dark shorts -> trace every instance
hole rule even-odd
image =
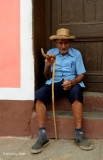
[[[78,99],[82,104],[83,102],[83,97],[82,92],[83,94],[83,88],[79,86],[81,85],[77,84],[73,86],[72,87],[70,90],[66,90],[68,91],[63,90],[62,83],[64,82],[57,82],[59,83],[55,83],[54,86],[54,94],[55,100],[63,97],[67,97],[72,105],[72,103],[73,103],[75,99]],[[48,85],[47,84],[45,85],[36,91],[35,99],[35,103],[37,99],[42,101],[46,106],[52,102],[52,84]]]

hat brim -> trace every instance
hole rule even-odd
[[[49,37],[50,40],[63,39],[71,39],[72,40],[77,38],[74,36],[59,36],[53,35]]]

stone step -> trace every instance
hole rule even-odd
[[[84,96],[83,111],[86,112],[103,112],[103,93],[93,92],[84,92]],[[55,101],[55,110],[58,111],[71,111],[71,105],[68,99],[66,98],[62,98],[60,99]],[[50,104],[47,109],[50,110],[52,110],[52,105]]]
[[[83,124],[84,132],[86,137],[92,139],[102,139],[103,137],[103,113],[92,113],[84,112],[83,115]],[[57,137],[63,139],[73,139],[75,138],[74,131],[75,127],[74,122],[74,118],[72,112],[64,112],[56,111],[56,119],[57,133]],[[47,132],[48,138],[55,138],[54,129],[54,125],[53,120],[52,111],[48,111],[46,116],[46,120]],[[36,117],[35,111],[32,116],[31,123],[31,129],[32,137],[35,137],[35,139],[38,135],[38,127]]]

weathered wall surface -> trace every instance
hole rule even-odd
[[[0,130],[0,135],[22,136],[25,135],[25,136],[30,135],[30,120],[32,113],[32,112],[34,105],[34,62],[32,44],[32,1],[30,0],[18,0],[16,1],[12,0],[6,1],[8,0],[1,0],[0,3],[0,76]]]

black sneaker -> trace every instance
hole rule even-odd
[[[90,144],[92,143],[88,141],[85,137],[82,137],[77,140],[76,141],[77,144],[79,145],[80,149],[84,150],[88,150],[86,151],[91,150],[93,149],[93,144]]]
[[[33,154],[42,152],[47,145],[49,144],[49,140],[48,139],[45,143],[42,139],[38,139],[36,143],[32,146],[32,150],[31,153]]]

